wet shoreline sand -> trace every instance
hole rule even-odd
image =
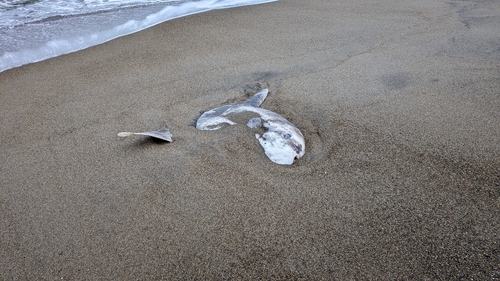
[[[0,73],[1,136],[0,211],[1,279],[209,279],[298,279],[309,280],[348,279],[393,280],[398,279],[443,280],[468,278],[491,280],[500,278],[499,212],[500,208],[500,133],[499,98],[500,56],[497,50],[499,5],[493,1],[395,1],[390,3],[282,0],[274,3],[210,12],[178,19],[89,49]],[[271,90],[262,107],[281,114],[301,130],[306,140],[306,154],[292,166],[279,166],[268,160],[251,130],[240,119],[238,125],[217,131],[197,131],[193,125],[203,111],[220,105],[240,102],[263,87]],[[154,130],[166,125],[172,130],[173,143],[159,143],[146,138],[118,138],[117,132]]]

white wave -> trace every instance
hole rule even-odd
[[[77,51],[93,46],[98,45],[116,38],[130,34],[172,19],[204,12],[212,10],[259,4],[277,1],[278,0],[202,0],[204,1],[189,2],[176,6],[168,6],[159,12],[152,14],[141,20],[132,20],[111,29],[83,36],[79,36],[66,39],[52,40],[37,48],[13,52],[6,52],[0,58],[0,72],[23,65],[44,60],[50,58]]]
[[[130,7],[149,5],[164,3],[174,3],[183,0],[0,0],[0,27],[10,27],[43,20],[53,17],[75,16]]]

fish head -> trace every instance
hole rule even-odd
[[[270,160],[278,164],[289,165],[293,164],[294,160],[302,157],[305,152],[305,142],[302,134],[298,129],[293,126],[289,126],[286,124],[282,124],[279,126],[274,125],[266,127],[267,131],[261,136],[256,133],[256,137],[265,151],[265,153]]]

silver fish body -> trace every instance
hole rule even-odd
[[[235,105],[227,105],[204,112],[197,121],[196,126],[197,130],[216,130],[221,128],[224,123],[231,125],[237,124],[229,119],[229,117],[236,114],[246,112],[258,113],[259,117],[251,118],[246,125],[251,128],[262,128],[266,130],[262,135],[258,134],[254,135],[264,149],[265,153],[270,160],[278,164],[289,165],[293,164],[294,160],[302,157],[305,153],[305,140],[300,130],[282,116],[274,112],[259,107],[267,97],[268,89],[263,89],[251,98],[242,103]]]

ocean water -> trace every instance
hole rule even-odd
[[[221,9],[272,2],[278,0],[0,0],[0,72],[26,64],[35,62],[73,52],[103,43],[118,37],[133,33],[169,20],[185,16],[217,9]]]

